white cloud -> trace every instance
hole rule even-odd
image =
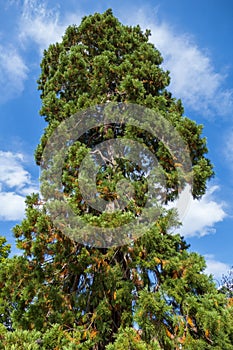
[[[6,152],[0,151],[0,181],[1,185],[5,185],[9,188],[11,188],[16,187],[21,188],[30,182],[30,174],[23,168],[22,163],[23,159],[23,155],[19,153]]]
[[[20,220],[22,219],[24,215],[25,205],[24,200],[25,202],[25,197],[17,194],[13,192],[0,192],[0,220],[5,221],[15,221]]]
[[[21,220],[24,214],[25,206],[25,196],[33,192],[38,192],[38,188],[32,181],[30,173],[25,169],[24,164],[24,155],[21,153],[16,153],[0,151],[0,220],[7,221],[17,220]]]
[[[204,256],[206,261],[207,267],[205,270],[205,273],[209,275],[210,274],[212,274],[213,275],[215,279],[217,279],[220,284],[223,275],[227,274],[230,269],[230,266],[220,261],[217,261],[213,255],[206,255]]]
[[[22,42],[30,40],[36,44],[41,52],[45,49],[52,43],[59,42],[66,29],[68,25],[75,24],[79,24],[81,17],[75,14],[70,14],[68,13],[63,15],[61,21],[60,14],[57,8],[49,9],[44,1],[32,0],[25,0],[24,3],[22,15],[20,21],[19,28],[20,32],[19,36]]]
[[[15,48],[11,47],[7,47],[0,44],[0,103],[4,103],[8,100],[21,94],[24,88],[24,82],[27,78],[28,69],[25,64],[22,58]]]
[[[227,215],[224,209],[224,203],[217,201],[214,197],[214,192],[219,188],[216,186],[212,186],[207,192],[200,200],[195,200],[190,197],[189,209],[187,213],[184,217],[182,223],[183,224],[180,230],[180,232],[183,236],[188,237],[196,236],[200,237],[204,236],[208,234],[215,233],[215,224],[222,221]]]
[[[225,72],[216,72],[210,55],[198,46],[190,35],[176,33],[174,29],[166,23],[160,23],[155,19],[151,20],[151,16],[145,15],[144,11],[139,11],[136,17],[136,21],[141,24],[143,29],[150,28],[152,34],[150,39],[160,51],[164,59],[163,67],[170,71],[171,81],[170,89],[177,98],[181,98],[185,106],[189,107],[205,116],[212,116],[216,114],[223,116],[231,113],[233,106],[233,89],[223,89],[222,86],[227,78]]]

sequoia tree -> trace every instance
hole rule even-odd
[[[46,206],[46,190],[42,198],[34,194],[27,198],[26,218],[13,229],[18,245],[24,255],[14,262],[5,266],[9,283],[5,282],[6,274],[1,273],[2,294],[11,300],[10,313],[12,328],[35,329],[42,332],[55,324],[60,324],[66,335],[70,332],[70,343],[77,349],[210,349],[233,349],[232,325],[230,315],[232,311],[225,296],[218,292],[211,278],[204,274],[205,260],[196,253],[188,252],[188,246],[181,235],[172,233],[178,226],[175,210],[161,209],[154,223],[138,237],[122,245],[98,246],[65,234],[61,228],[56,226],[51,215],[51,207]],[[162,56],[149,39],[149,29],[144,33],[139,26],[131,27],[123,25],[113,15],[110,9],[104,13],[84,17],[80,25],[68,27],[60,43],[52,44],[44,52],[38,86],[41,93],[42,108],[40,112],[47,122],[47,126],[35,153],[36,163],[43,166],[43,154],[47,144],[59,126],[79,111],[84,118],[89,118],[84,112],[89,108],[97,114],[112,105],[120,108],[132,104],[149,109],[163,118],[180,136],[189,151],[192,178],[191,185],[193,198],[200,198],[205,192],[207,182],[213,174],[212,166],[207,157],[206,139],[202,135],[202,126],[184,116],[183,105],[167,89],[170,81],[169,72],[162,70]],[[79,186],[79,174],[83,160],[89,151],[95,152],[97,145],[113,139],[131,139],[148,148],[155,155],[163,175],[164,183],[164,197],[160,198],[160,204],[174,201],[185,184],[181,180],[182,167],[164,145],[163,140],[141,127],[124,122],[92,127],[71,143],[63,162],[61,178],[63,195],[76,215],[95,227],[120,226],[125,219],[139,218],[146,199],[148,184],[144,169],[131,160],[117,158],[113,163],[106,158],[96,177],[98,197],[110,202],[117,199],[117,182],[126,179],[131,182],[134,192],[122,210],[111,213],[101,212],[83,199]],[[46,189],[50,191],[48,181]]]

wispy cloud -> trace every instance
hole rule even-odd
[[[218,191],[218,186],[212,186],[203,197],[199,200],[195,200],[190,198],[189,209],[186,215],[184,216],[182,224],[183,224],[180,231],[183,236],[188,237],[196,236],[201,237],[216,232],[215,224],[222,221],[227,215],[226,211],[225,213],[224,203],[219,201],[215,199],[214,192]]]
[[[9,100],[19,96],[23,92],[25,80],[28,78],[30,69],[27,65],[28,60],[27,55],[30,48],[30,54],[37,53],[42,54],[43,50],[47,48],[50,44],[61,40],[67,26],[74,23],[79,24],[81,17],[78,15],[67,12],[60,17],[59,7],[49,8],[44,1],[32,0],[25,0],[22,2],[12,0],[7,6],[16,6],[18,9],[20,14],[15,20],[15,26],[18,30],[16,35],[14,30],[10,35],[8,40],[12,43],[6,46],[0,39],[0,104],[7,102]],[[38,66],[40,58],[38,55]],[[29,61],[29,66],[33,63]]]
[[[7,101],[12,98],[19,96],[22,92],[24,88],[24,82],[27,78],[28,73],[28,69],[21,56],[17,50],[11,46],[6,47],[6,46],[0,45],[0,103],[3,103]]]
[[[134,20],[141,24],[143,29],[150,28],[152,33],[151,40],[160,51],[164,59],[163,67],[170,71],[171,81],[170,89],[177,98],[181,98],[185,106],[188,107],[206,117],[212,117],[217,114],[221,116],[231,114],[233,106],[233,89],[226,89],[222,88],[227,77],[226,72],[216,71],[211,55],[205,49],[199,47],[192,36],[188,34],[184,34],[176,33],[175,29],[165,22],[161,23],[155,17],[152,21],[151,15],[145,14],[145,11],[140,10]]]
[[[30,173],[25,168],[24,159],[24,155],[20,153],[16,153],[0,151],[0,220],[6,221],[19,220],[23,218],[25,206],[24,202],[25,200],[25,196],[33,192],[38,192],[37,185],[33,183]]]
[[[225,144],[223,148],[223,154],[225,158],[227,161],[228,166],[232,169],[233,169],[233,130],[230,131],[225,133],[224,142]]]
[[[61,19],[59,8],[49,8],[44,1],[32,0],[25,0],[24,2],[22,15],[20,19],[19,28],[20,33],[19,37],[22,43],[30,41],[34,42],[38,47],[41,52],[49,46],[50,44],[61,41],[62,36],[64,33],[68,25],[74,24],[79,24],[81,17],[75,14],[65,13]]]
[[[211,255],[206,255],[204,256],[206,261],[207,267],[205,270],[205,273],[209,275],[210,274],[212,274],[216,280],[220,283],[223,276],[224,275],[230,270],[230,266],[227,264],[222,262],[215,259],[214,255],[209,254]]]

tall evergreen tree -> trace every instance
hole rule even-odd
[[[233,349],[232,324],[230,316],[232,309],[224,296],[218,292],[211,278],[204,274],[205,260],[197,254],[188,252],[188,246],[180,235],[169,233],[172,225],[178,225],[173,211],[164,211],[149,230],[129,244],[111,248],[97,247],[73,240],[55,226],[45,203],[36,194],[27,198],[26,218],[13,229],[19,246],[24,251],[19,263],[11,263],[6,269],[10,283],[6,283],[4,272],[0,273],[1,294],[11,300],[11,312],[9,316],[14,328],[45,330],[53,324],[58,323],[66,330],[78,329],[80,336],[72,340],[77,348],[98,350],[135,349]],[[205,193],[207,180],[213,175],[212,165],[206,157],[207,150],[205,138],[201,137],[202,127],[183,115],[184,111],[180,100],[176,100],[167,89],[170,81],[169,74],[161,68],[162,56],[149,40],[150,31],[143,33],[139,26],[131,27],[123,25],[113,16],[112,10],[102,13],[84,17],[80,25],[68,27],[61,43],[52,44],[44,53],[41,65],[41,75],[38,82],[42,103],[41,114],[48,124],[35,153],[36,161],[40,166],[46,144],[57,127],[75,113],[86,108],[110,102],[132,103],[149,108],[162,116],[175,128],[189,148],[193,177],[192,193],[194,198],[199,198]],[[63,191],[74,212],[97,225],[107,225],[107,218],[83,200],[77,181],[81,162],[88,151],[101,142],[115,138],[130,138],[146,145],[155,155],[163,171],[166,183],[166,199],[172,201],[178,196],[178,175],[170,154],[159,139],[141,129],[123,124],[111,125],[106,128],[96,127],[83,134],[70,148],[64,162],[62,178]],[[125,208],[122,215],[136,216],[144,204],[147,186],[142,173],[134,164],[117,160],[116,164],[107,163],[98,174],[97,188],[101,198],[111,201],[116,194],[116,183],[123,178],[131,179],[135,187],[135,196]],[[116,226],[122,216],[112,217]]]

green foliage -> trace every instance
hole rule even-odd
[[[40,337],[40,332],[36,331],[18,330],[14,332],[7,332],[3,325],[0,325],[0,334],[1,332],[0,341],[0,349],[5,350],[39,350],[40,348],[38,344],[36,342]]]
[[[8,256],[10,252],[10,245],[8,244],[6,244],[6,238],[0,236],[0,263],[5,260]]]
[[[232,306],[225,296],[217,290],[211,278],[204,274],[205,260],[197,254],[189,252],[187,244],[179,234],[170,234],[171,229],[179,228],[174,210],[163,211],[151,229],[127,245],[111,248],[98,248],[76,242],[61,232],[54,224],[45,202],[37,193],[27,197],[25,218],[14,229],[17,245],[23,252],[22,256],[7,259],[7,249],[4,241],[0,241],[0,257],[1,261],[0,278],[0,319],[3,325],[0,341],[4,349],[65,349],[99,350],[132,349],[139,350],[210,349],[232,350]],[[38,82],[42,101],[41,112],[48,124],[36,152],[36,162],[40,164],[43,151],[49,138],[59,124],[81,109],[111,101],[136,103],[159,113],[178,131],[189,149],[194,182],[192,190],[194,198],[199,198],[205,193],[207,180],[213,175],[211,162],[206,158],[206,140],[202,136],[202,127],[183,115],[183,108],[180,100],[176,100],[167,89],[170,79],[168,73],[161,68],[162,56],[149,41],[149,31],[143,33],[139,26],[133,27],[123,26],[109,10],[104,13],[85,17],[79,26],[69,26],[61,42],[51,45],[44,53],[41,65],[41,75]],[[161,140],[139,128],[124,124],[95,128],[85,133],[70,148],[64,163],[62,178],[63,191],[74,212],[86,220],[101,227],[108,225],[118,226],[123,220],[139,215],[145,203],[147,183],[143,173],[133,162],[119,160],[102,168],[97,177],[97,188],[101,197],[110,201],[115,198],[117,183],[124,178],[132,181],[135,193],[120,215],[117,211],[111,217],[99,212],[83,200],[78,184],[79,169],[84,156],[99,143],[114,138],[129,138],[147,146],[158,160],[166,181],[166,198],[171,201],[177,197],[179,187],[177,169],[171,156]]]
[[[7,331],[7,330],[4,326],[0,324],[0,329],[1,333],[0,340],[0,349],[9,350],[77,350],[75,349],[89,350],[93,347],[94,343],[92,333],[79,329],[76,326],[68,331],[63,329],[61,325],[55,324],[44,332],[33,330],[26,330],[18,329],[12,332]]]
[[[144,342],[141,338],[140,333],[135,330],[135,329],[127,327],[125,330],[121,329],[119,331],[113,344],[109,344],[106,348],[106,350],[155,350],[159,350],[161,349],[157,341],[155,340],[149,343]]]

